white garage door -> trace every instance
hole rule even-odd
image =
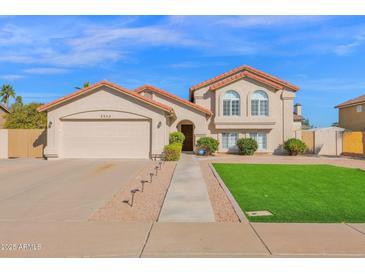
[[[149,121],[63,121],[62,153],[62,157],[67,158],[149,158],[150,146],[150,125]]]

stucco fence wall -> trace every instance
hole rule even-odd
[[[343,153],[344,155],[357,156],[365,156],[365,131],[345,131],[343,135]]]
[[[343,135],[344,129],[335,127],[331,127],[329,128],[322,128],[306,130],[302,130],[302,140],[307,146],[307,153],[326,156],[341,156],[342,152]]]
[[[0,129],[0,158],[4,159],[9,158],[42,158],[43,156],[44,147],[46,146],[46,131],[43,129]]]

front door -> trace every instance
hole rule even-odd
[[[181,125],[181,132],[184,134],[185,138],[182,149],[184,151],[193,151],[193,125]]]

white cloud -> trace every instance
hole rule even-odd
[[[0,63],[9,63],[30,64],[42,67],[53,67],[60,70],[105,64],[122,61],[127,62],[138,58],[140,51],[157,47],[162,48],[184,48],[192,50],[200,56],[253,56],[258,55],[279,56],[284,55],[288,56],[313,53],[318,54],[335,54],[340,55],[349,54],[361,47],[364,39],[364,26],[357,24],[341,27],[331,25],[331,17],[307,16],[170,16],[147,25],[141,23],[137,17],[118,17],[113,21],[88,20],[83,17],[54,17],[47,19],[48,25],[42,21],[28,24],[21,21],[16,23],[0,23]],[[195,64],[184,63],[172,65],[176,68],[196,66]],[[50,71],[38,72],[45,74],[55,74],[60,72]]]
[[[356,35],[356,36],[353,41],[346,44],[342,44],[336,47],[335,46],[334,52],[339,55],[347,55],[351,53],[358,47],[362,45],[365,41],[365,34],[360,34],[362,35]]]
[[[313,24],[321,22],[330,18],[331,17],[317,16],[232,16],[228,17],[222,17],[216,21],[216,23],[232,27],[239,28],[252,28],[275,27],[298,27],[298,25],[301,27],[305,27],[309,24]]]
[[[35,68],[31,68],[23,70],[25,73],[30,74],[50,75],[55,74],[63,74],[68,72],[69,70],[61,68],[49,67],[37,67]]]
[[[6,74],[4,75],[0,75],[0,79],[11,81],[13,80],[17,80],[25,77],[23,75],[13,74]]]

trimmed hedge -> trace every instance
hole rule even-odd
[[[241,138],[237,140],[237,145],[239,149],[241,155],[253,155],[257,149],[258,147],[256,140],[255,140],[251,138]]]
[[[299,154],[303,154],[305,151],[307,147],[306,147],[305,143],[300,140],[295,138],[290,138],[292,139],[288,139],[284,144],[284,148],[289,154],[290,155],[294,156]]]
[[[183,133],[178,131],[174,132],[173,132],[169,134],[169,144],[177,143],[182,144],[183,144],[183,143],[185,139],[185,137]]]
[[[210,155],[218,150],[219,142],[219,141],[211,137],[202,137],[197,140],[197,151],[201,150],[199,149],[204,149],[206,153],[204,154],[206,155]]]
[[[166,145],[164,148],[165,160],[168,161],[177,161],[180,159],[182,148],[182,144],[178,143],[171,143],[173,144]]]

